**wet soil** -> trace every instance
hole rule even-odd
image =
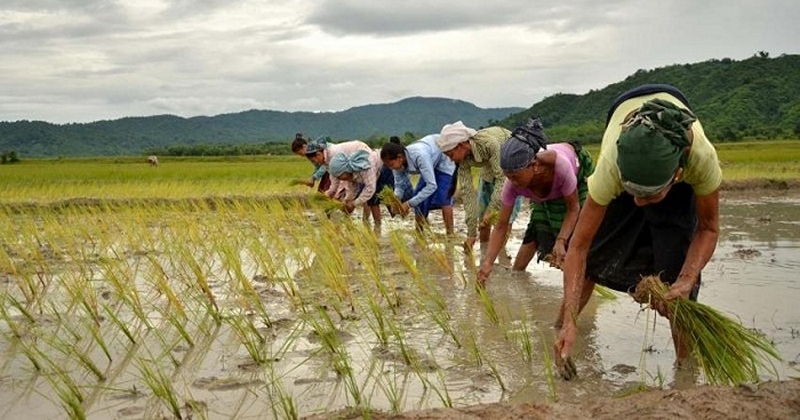
[[[648,419],[748,419],[800,419],[800,380],[789,380],[777,382],[767,382],[752,386],[726,387],[701,386],[686,390],[651,390],[619,398],[597,398],[589,397],[577,402],[546,404],[528,404],[498,403],[477,405],[472,407],[446,409],[442,408],[396,414],[374,413],[369,418],[376,419],[416,420],[435,419],[601,419],[617,420],[623,418]],[[362,413],[339,412],[309,418],[318,419],[327,418],[350,419],[363,418]]]

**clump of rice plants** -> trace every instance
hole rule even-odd
[[[327,213],[338,210],[343,211],[345,210],[345,203],[328,196],[327,194],[317,192],[310,195],[309,201],[313,204],[319,207]]]
[[[652,306],[660,304],[665,306],[669,312],[673,326],[680,333],[686,336],[693,356],[710,384],[716,385],[727,384],[738,384],[758,381],[758,368],[765,368],[775,371],[772,359],[780,361],[781,358],[774,346],[761,334],[746,328],[740,323],[727,317],[720,312],[704,304],[681,297],[669,300],[664,298],[670,287],[661,281],[658,276],[647,276],[640,281],[633,294],[634,299],[641,303],[647,303]]]
[[[381,202],[387,206],[393,214],[398,214],[402,213],[402,202],[395,194],[392,188],[388,186],[384,186],[382,190],[377,193],[377,195]]]

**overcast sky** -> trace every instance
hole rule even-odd
[[[673,1],[595,0],[497,0],[493,1],[401,0],[4,0],[0,4],[0,121],[35,120],[64,123],[167,114],[189,117],[263,109],[286,111],[337,111],[368,104],[393,102],[411,96],[446,97],[464,100],[482,107],[528,106],[558,92],[582,94],[621,80],[638,70],[724,58],[745,59],[762,50],[773,56],[800,53],[800,0],[677,0]]]

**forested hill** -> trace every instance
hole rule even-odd
[[[616,97],[625,91],[642,84],[653,83],[672,84],[683,92],[701,121],[708,136],[714,142],[732,141],[744,139],[765,139],[800,138],[800,55],[783,55],[770,59],[766,53],[760,53],[751,58],[739,61],[729,59],[713,60],[691,64],[673,65],[650,70],[639,70],[622,81],[583,95],[555,94],[535,104],[529,109],[501,121],[502,126],[512,127],[532,116],[541,116],[546,133],[553,140],[579,140],[585,142],[596,142],[601,139],[608,109]]]
[[[206,117],[183,118],[170,115],[122,118],[117,120],[59,125],[38,121],[0,122],[0,152],[14,151],[20,157],[90,156],[138,155],[151,150],[167,150],[174,146],[213,145],[249,145],[279,142],[282,152],[298,131],[312,138],[324,135],[336,140],[349,139],[362,139],[367,140],[394,135],[403,136],[408,132],[410,137],[439,131],[443,125],[459,120],[470,126],[484,126],[491,120],[505,118],[524,109],[519,107],[484,109],[467,102],[453,99],[413,97],[389,104],[377,104],[355,107],[341,112],[286,112],[257,110]]]
[[[0,122],[0,153],[12,151],[21,157],[140,155],[152,150],[183,154],[186,147],[201,145],[235,145],[234,153],[240,153],[246,145],[265,145],[281,152],[288,150],[285,146],[299,130],[311,137],[326,135],[337,141],[347,139],[382,140],[393,134],[408,139],[439,131],[442,125],[459,119],[476,128],[495,123],[511,128],[533,116],[541,116],[547,135],[554,140],[578,140],[589,143],[600,141],[608,108],[619,94],[636,86],[647,83],[673,84],[686,94],[695,113],[699,116],[710,139],[715,142],[748,139],[800,138],[800,55],[782,55],[771,59],[765,52],[745,60],[717,59],[691,64],[679,64],[648,70],[639,70],[622,81],[582,95],[558,93],[546,98],[528,109],[512,108],[483,109],[464,101],[442,98],[408,98],[395,103],[360,106],[343,111],[322,113],[257,110],[207,117],[184,118],[168,115],[130,118],[81,124],[59,125],[36,121]],[[253,149],[255,153],[265,150],[263,146]],[[202,153],[216,151],[200,147]]]

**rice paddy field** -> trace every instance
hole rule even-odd
[[[290,182],[311,175],[311,164],[293,155],[234,158],[160,158],[160,167],[150,167],[144,158],[31,160],[0,167],[0,418],[148,419],[153,418],[296,418],[345,410],[367,419],[374,410],[397,413],[433,407],[457,407],[500,401],[556,402],[574,400],[586,395],[618,395],[648,389],[707,382],[702,374],[684,378],[672,371],[674,355],[666,323],[622,294],[599,290],[579,320],[580,339],[574,354],[580,380],[565,382],[556,377],[550,351],[555,331],[552,327],[562,295],[559,270],[533,262],[524,273],[511,273],[502,259],[484,291],[474,288],[474,271],[481,249],[466,254],[460,245],[465,235],[459,210],[456,236],[444,236],[441,221],[433,216],[431,230],[418,235],[411,220],[387,217],[380,229],[362,223],[359,216],[327,211],[308,198],[311,189]],[[705,271],[700,299],[767,337],[781,356],[769,369],[760,369],[757,380],[796,378],[800,353],[800,312],[796,308],[800,283],[795,274],[800,266],[800,192],[791,190],[723,193],[721,239],[714,258]],[[800,172],[800,141],[721,144],[718,149],[727,181],[767,180],[796,181]],[[519,246],[527,212],[516,221],[507,251],[513,256]]]

